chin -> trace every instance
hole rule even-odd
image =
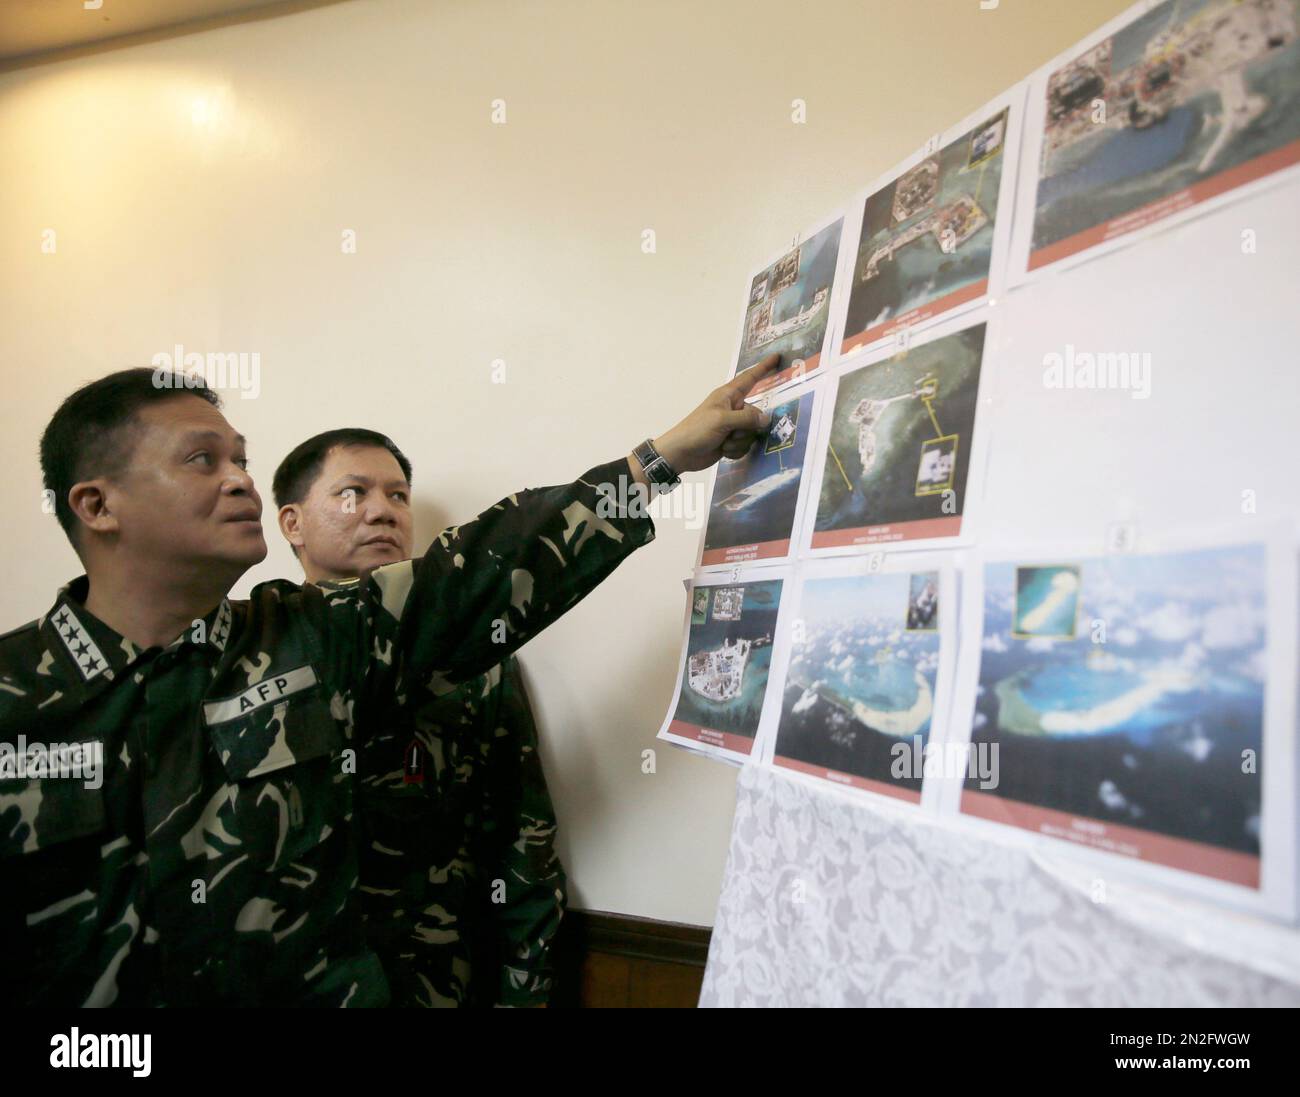
[[[246,569],[254,566],[264,561],[268,554],[267,547],[264,545],[256,551],[243,554],[230,562]]]
[[[359,568],[369,570],[392,563],[407,559],[409,555],[395,546],[383,545],[365,547],[357,554],[356,563]]]
[[[268,556],[268,548],[264,538],[260,536],[254,541],[250,538],[249,543],[231,552],[227,558],[227,562],[248,568],[260,563]]]

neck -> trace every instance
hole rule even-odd
[[[341,581],[353,578],[360,578],[364,580],[369,574],[370,569],[359,571],[338,572],[333,569],[319,565],[313,561],[300,558],[299,564],[303,571],[305,582],[315,584]]]
[[[223,584],[210,573],[201,578],[170,575],[164,583],[135,574],[110,573],[92,573],[84,607],[95,617],[140,648],[166,646],[190,628],[194,621],[207,616],[220,602],[232,584]]]

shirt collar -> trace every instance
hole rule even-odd
[[[143,650],[98,619],[86,609],[84,603],[89,587],[88,577],[83,575],[60,588],[54,605],[42,620],[41,627],[46,632],[48,647],[63,654],[76,669],[76,681],[88,685],[103,680],[111,680],[127,668],[143,654]],[[213,649],[219,654],[224,652],[230,638],[233,622],[231,603],[225,598],[203,619],[198,619],[164,650],[173,651],[187,644]]]

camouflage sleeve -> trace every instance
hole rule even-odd
[[[558,930],[567,898],[567,879],[555,848],[557,824],[539,753],[537,731],[518,661],[512,658],[503,663],[496,710],[489,725],[493,735],[483,811],[484,849],[483,876],[489,895],[490,951],[498,984],[494,991],[498,1004],[517,1007],[543,1005],[548,999],[552,981],[551,943]]]
[[[654,524],[643,509],[631,504],[636,497],[626,458],[595,467],[571,484],[520,491],[503,499],[470,522],[443,530],[421,558],[383,566],[351,588],[325,591],[325,629],[333,646],[331,661],[350,677],[367,680],[370,696],[392,696],[400,674],[436,695],[448,693],[459,683],[489,670],[566,612],[608,576],[631,552],[654,539]]]

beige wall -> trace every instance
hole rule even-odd
[[[565,481],[673,424],[724,378],[734,357],[739,301],[753,267],[895,162],[1127,6],[1123,0],[1007,0],[985,13],[977,0],[878,0],[801,5],[766,2],[536,3],[358,0],[314,10],[0,74],[0,421],[7,534],[0,543],[0,625],[11,627],[42,612],[78,563],[40,503],[36,440],[57,401],[78,383],[183,344],[187,350],[259,352],[261,395],[228,400],[228,418],[250,438],[254,474],[266,492],[276,463],[302,436],[348,423],[390,432],[413,458],[422,541],[516,488]],[[671,697],[680,642],[683,589],[700,534],[685,519],[661,519],[658,539],[565,620],[524,649],[577,905],[702,924],[712,922],[733,804],[734,771],[660,745],[655,776],[639,768]],[[275,535],[271,557],[238,587],[297,571]],[[507,125],[490,124],[491,100],[506,100]],[[807,100],[807,124],[791,124],[792,99]],[[356,230],[357,254],[341,254],[342,230]],[[492,360],[505,359],[507,383],[492,384]],[[641,252],[644,228],[656,231],[657,254]],[[41,252],[44,230],[56,231],[57,253]]]

